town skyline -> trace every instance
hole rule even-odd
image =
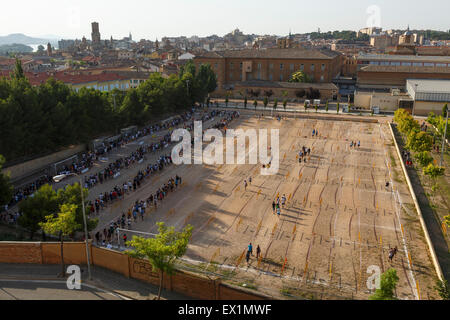
[[[94,21],[99,22],[102,39],[127,37],[130,32],[135,40],[146,39],[153,40],[165,37],[193,36],[204,37],[212,35],[224,35],[237,28],[247,34],[270,35],[287,35],[290,31],[294,34],[315,32],[320,28],[322,32],[341,30],[351,30],[356,31],[367,26],[378,26],[384,29],[405,29],[408,25],[413,29],[449,31],[445,15],[440,13],[450,11],[450,3],[440,0],[432,1],[443,10],[437,10],[421,6],[418,1],[398,1],[391,3],[384,1],[350,1],[351,12],[329,1],[323,1],[316,3],[298,3],[288,0],[281,0],[274,4],[249,0],[236,6],[232,3],[223,8],[220,17],[210,13],[217,9],[217,2],[198,0],[189,2],[177,0],[169,5],[162,3],[139,3],[140,10],[135,10],[135,0],[131,0],[128,7],[124,8],[116,2],[109,3],[106,12],[103,3],[92,3],[82,0],[77,2],[66,1],[64,7],[52,8],[49,1],[25,4],[33,9],[22,13],[19,8],[24,5],[24,1],[6,4],[5,12],[11,13],[0,24],[2,35],[21,33],[34,37],[43,37],[51,34],[62,39],[90,38],[90,23]],[[408,15],[397,15],[400,11],[408,9]],[[165,19],[168,15],[172,16],[170,20]],[[188,17],[201,17],[195,19]],[[310,12],[318,14],[306,14]]]

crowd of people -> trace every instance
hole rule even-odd
[[[406,150],[403,150],[402,153],[402,157],[404,162],[406,166],[407,167],[411,167],[413,166],[413,162],[412,161],[410,152]]]
[[[58,170],[58,175],[61,175],[73,173],[80,174],[87,169],[91,169],[101,156],[104,156],[122,146],[135,141],[140,138],[148,135],[152,135],[158,132],[184,124],[192,119],[195,109],[174,118],[154,125],[150,125],[132,135],[128,134],[121,135],[117,141],[105,142],[97,149],[82,154],[80,159],[69,165],[65,165]],[[147,152],[154,152],[159,151],[168,146],[170,142],[170,133],[168,133],[158,142],[140,148],[134,152],[128,157],[117,160],[111,163],[103,170],[95,174],[85,177],[84,188],[91,188],[96,185],[114,177],[119,172],[121,168],[127,168],[131,165],[142,160]],[[12,207],[33,194],[42,186],[46,184],[51,184],[54,182],[51,175],[45,174],[34,181],[16,189],[10,202],[3,210],[7,211],[9,207]]]
[[[108,227],[104,227],[103,232],[98,231],[95,235],[96,244],[108,247],[115,241],[119,234],[119,229],[125,229],[132,230],[132,222],[138,223],[138,220],[144,221],[147,208],[154,206],[155,210],[158,208],[158,203],[162,203],[164,199],[168,197],[169,193],[176,191],[182,183],[182,178],[177,175],[175,178],[171,178],[153,194],[153,192],[146,200],[136,200],[135,204],[129,209],[127,213],[123,212],[121,217],[116,220],[111,222]],[[127,235],[125,232],[121,238],[124,245],[127,240]]]

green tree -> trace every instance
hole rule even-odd
[[[428,176],[433,180],[434,184],[435,186],[436,184],[436,180],[438,177],[443,175],[445,171],[445,168],[433,165],[434,164],[429,164],[427,167],[423,168],[423,173]]]
[[[341,104],[337,103],[337,114],[339,114],[340,110],[340,105]]]
[[[160,281],[158,295],[158,301],[160,298],[163,285],[164,274],[173,274],[175,270],[174,265],[176,260],[184,255],[187,249],[188,243],[192,235],[193,226],[189,225],[181,232],[175,232],[174,227],[166,227],[163,222],[157,223],[159,231],[155,238],[147,238],[149,239],[134,236],[132,240],[126,244],[134,249],[125,252],[134,258],[143,258],[148,260],[154,270],[158,272]]]
[[[326,101],[325,111],[328,113],[329,110],[328,101]]]
[[[409,134],[407,138],[407,148],[411,149],[412,151],[417,152],[431,151],[433,143],[433,140],[431,136],[425,132],[421,131],[419,132],[415,130],[412,130]]]
[[[255,110],[256,111],[258,103],[256,99],[255,99],[253,103]]]
[[[24,70],[23,72],[22,62],[17,58],[16,57],[15,65],[15,69],[14,69],[12,77],[16,79],[24,79],[25,77]]]
[[[446,104],[443,106],[442,113],[442,117],[445,118],[447,114],[448,108],[448,104]]]
[[[386,272],[381,275],[380,284],[380,289],[377,289],[373,295],[368,298],[371,300],[397,300],[394,294],[395,293],[395,289],[399,280],[397,273],[395,269],[390,268]]]
[[[13,195],[13,188],[9,180],[10,180],[9,176],[3,173],[1,173],[3,165],[5,162],[4,156],[0,155],[0,207],[9,203]]]
[[[450,300],[450,289],[447,280],[441,281],[442,280],[437,280],[434,288],[438,293],[440,297],[444,300]]]
[[[428,151],[422,151],[424,152],[420,152],[414,155],[415,158],[423,168],[427,166],[431,163],[433,162],[433,158]]]
[[[289,82],[294,83],[311,83],[312,81],[310,77],[305,73],[303,71],[300,71],[293,73],[289,81]]]
[[[267,108],[268,102],[268,98],[269,97],[265,96],[263,102],[264,108]]]
[[[63,204],[60,208],[59,214],[55,215],[50,215],[45,218],[45,221],[40,223],[41,228],[47,233],[60,237],[60,249],[61,257],[62,277],[66,277],[65,276],[64,251],[63,250],[64,238],[73,234],[76,230],[80,228],[76,221],[76,212],[77,206],[72,204]]]
[[[288,102],[286,98],[283,100],[283,108],[286,112],[287,104]]]
[[[275,98],[273,106],[273,110],[277,110],[276,109],[278,105],[278,100],[279,99]]]
[[[66,205],[76,205],[76,221],[79,228],[75,231],[83,231],[84,221],[82,208],[81,201],[81,192],[79,183],[76,183],[72,185],[68,185],[63,189],[58,189],[57,196],[59,205],[67,204]],[[97,227],[98,223],[98,218],[93,219],[89,218],[88,214],[86,212],[86,219],[88,231],[92,231]],[[85,204],[86,208],[88,203],[87,199],[89,194],[88,189],[83,188],[83,196]]]
[[[315,103],[315,108],[316,114],[318,111],[319,106],[316,104]]]
[[[41,187],[35,192],[33,197],[29,197],[25,200],[19,203],[19,208],[22,213],[18,220],[18,224],[26,229],[30,232],[30,240],[32,240],[35,233],[42,228],[40,224],[45,221],[47,216],[57,213],[60,205],[57,194],[50,185],[46,184]]]
[[[245,96],[244,99],[244,108],[246,109],[247,108],[248,100],[247,96]]]

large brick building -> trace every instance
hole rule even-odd
[[[197,67],[202,64],[210,64],[216,74],[218,82],[218,91],[229,89],[242,82],[253,81],[282,82],[287,82],[290,78],[292,74],[298,71],[302,71],[309,75],[314,83],[331,83],[332,79],[338,76],[341,72],[342,60],[342,55],[337,52],[329,50],[309,50],[293,48],[287,49],[260,49],[232,50],[217,52],[211,52],[205,53],[194,58],[194,62]]]

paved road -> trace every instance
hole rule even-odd
[[[10,264],[0,264],[0,300],[110,300],[125,300],[129,299],[138,300],[153,300],[157,295],[159,287],[133,279],[127,278],[120,274],[95,266],[92,267],[92,281],[87,281],[87,270],[86,266],[80,266],[82,271],[82,290],[71,290],[67,289],[65,280],[57,277],[61,270],[60,265]],[[175,292],[163,290],[161,299],[166,300],[190,300],[191,298]]]
[[[14,279],[2,280],[0,278],[0,300],[125,300],[126,298],[115,293],[109,292],[87,284],[82,284],[81,290],[68,290],[64,280],[18,280]]]

